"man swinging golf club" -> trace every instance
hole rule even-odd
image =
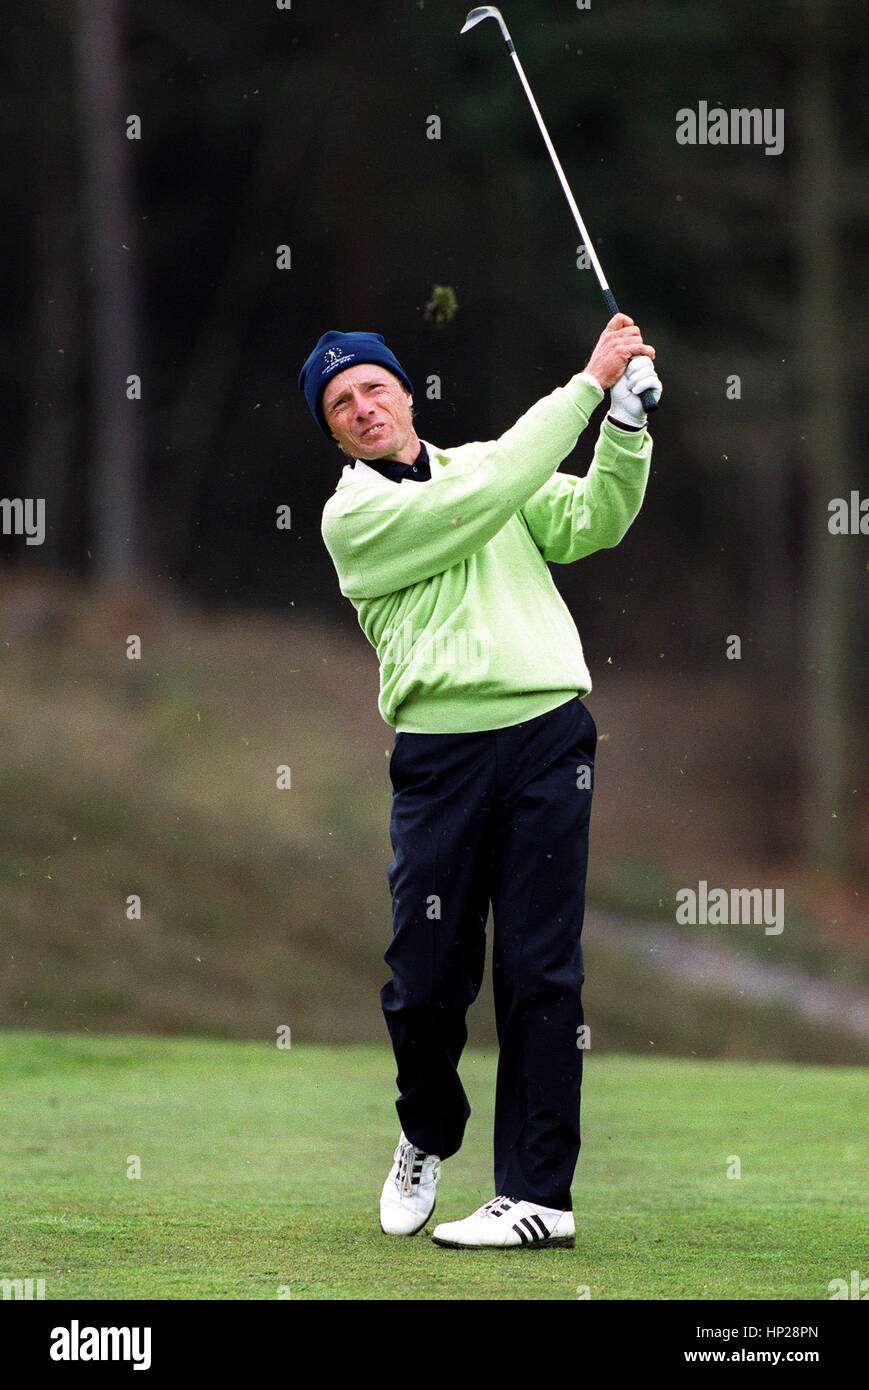
[[[618,544],[641,508],[653,448],[640,395],[662,387],[652,364],[655,354],[631,319],[619,313],[609,321],[584,369],[539,401],[498,439],[443,449],[418,439],[413,420],[411,382],[380,334],[326,332],[306,361],[298,381],[318,425],[350,459],[323,511],[322,530],[338,579],[380,661],[380,714],[397,731],[390,760],[393,938],[385,956],[393,974],[380,996],[397,1063],[399,1142],[381,1195],[380,1224],[386,1235],[411,1237],[426,1225],[434,1209],[441,1163],[459,1150],[470,1110],[457,1068],[467,1038],[466,1013],[481,987],[489,905],[493,916],[493,977],[499,1050],[494,1125],[494,1199],[466,1218],[437,1225],[431,1239],[447,1248],[574,1246],[571,1186],[579,1151],[583,1029],[581,944],[596,730],[582,699],[592,688],[577,630],[547,568]],[[608,389],[611,398],[586,478],[557,473]]]

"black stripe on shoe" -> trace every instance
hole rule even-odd
[[[541,1237],[538,1231],[532,1223],[532,1219],[528,1217],[524,1217],[517,1224],[525,1228],[530,1236],[531,1240],[538,1241]],[[548,1231],[545,1231],[544,1238],[549,1235]]]
[[[531,1244],[532,1237],[527,1234],[521,1223],[516,1223],[512,1229],[520,1238],[523,1245]]]
[[[545,1239],[549,1237],[550,1232],[541,1218],[538,1213],[533,1213],[527,1220],[532,1221],[536,1223],[542,1237]]]

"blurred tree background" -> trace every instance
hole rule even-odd
[[[331,0],[200,5],[189,0],[3,0],[3,346],[7,498],[45,498],[45,543],[4,535],[0,630],[4,676],[2,816],[7,963],[0,1005],[6,1022],[258,1033],[289,1011],[312,1037],[380,1036],[375,989],[388,930],[386,729],[375,712],[376,670],[320,540],[319,516],[342,462],[308,417],[295,376],[326,328],[382,331],[415,382],[419,434],[442,445],[498,435],[532,402],[582,368],[604,320],[593,271],[577,268],[577,234],[514,71],[492,24],[459,38],[466,0]],[[659,1],[510,0],[504,15],[618,300],[656,346],[665,388],[645,509],[620,548],[555,574],[588,651],[604,760],[590,900],[599,910],[600,1028],[612,1045],[804,1057],[804,1026],[828,1028],[813,1051],[832,1060],[865,1056],[869,850],[867,534],[830,534],[831,499],[869,496],[866,460],[867,6],[857,0]],[[733,886],[784,885],[792,911],[782,939],[732,928],[689,986],[695,943],[681,938],[655,1008],[648,1002],[652,947],[624,921],[673,920],[673,886],[718,875]],[[784,146],[678,144],[677,111],[700,106],[782,111]],[[732,952],[754,958],[764,1019],[724,983]],[[454,287],[460,311],[443,327],[424,314],[434,283]],[[272,788],[280,762],[293,763],[292,809]],[[141,926],[130,938],[124,901],[142,894]],[[583,472],[591,451],[586,437],[565,467]],[[127,661],[128,634],[143,634],[143,660]],[[769,958],[793,972],[776,994]]]

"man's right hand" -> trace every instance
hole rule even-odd
[[[603,390],[609,389],[619,380],[631,358],[640,354],[655,358],[655,348],[643,342],[641,332],[629,316],[619,313],[612,318],[602,333],[584,371],[596,379]]]

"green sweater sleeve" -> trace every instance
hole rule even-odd
[[[647,431],[632,433],[621,431],[605,420],[601,428],[592,463],[585,477],[557,474],[550,478],[523,507],[522,515],[536,544],[547,562],[569,563],[602,548],[615,546],[622,538],[640,510],[649,476],[652,441]]]
[[[324,508],[321,533],[337,570],[341,592],[349,599],[370,599],[405,588],[453,566],[478,551],[532,498],[570,452],[604,393],[579,374],[533,405],[499,440],[469,444],[449,451],[446,467],[432,459],[432,478],[422,485],[384,484],[379,480],[337,489]]]

